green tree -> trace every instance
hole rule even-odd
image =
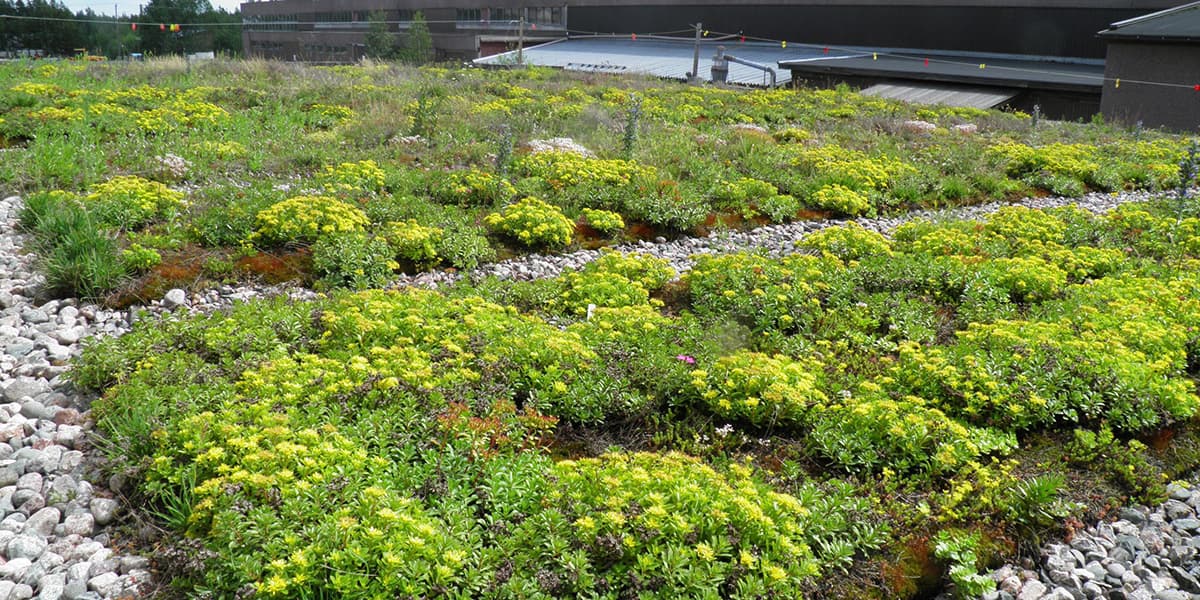
[[[367,57],[374,59],[391,59],[396,53],[395,41],[389,30],[389,26],[384,12],[372,12],[369,17],[369,27],[365,39],[365,52]]]
[[[418,10],[413,16],[408,33],[405,39],[404,47],[400,54],[401,60],[411,64],[423,64],[433,60],[434,54],[431,34],[422,12]]]
[[[157,54],[176,54],[194,51],[211,49],[211,34],[190,24],[202,22],[202,17],[214,12],[209,0],[151,0],[144,8],[141,20],[163,25],[165,29],[155,25],[137,29],[142,38],[141,46],[145,52]],[[179,32],[170,32],[171,24],[178,24],[182,26]]]

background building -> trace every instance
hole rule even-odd
[[[474,58],[483,54],[492,54],[516,45],[521,36],[520,21],[523,15],[526,21],[524,37],[528,44],[564,37],[566,33],[567,8],[563,5],[528,5],[516,0],[462,0],[455,2],[415,0],[271,0],[242,4],[244,47],[247,56],[314,62],[354,62],[365,55],[366,39],[372,14],[381,14],[399,43],[403,43],[406,32],[415,13],[420,11],[428,24],[437,60]]]
[[[1195,132],[1200,126],[1200,55],[1200,1],[1113,24],[1099,35],[1107,44],[1104,87],[1101,100],[1101,113],[1109,120],[1131,124],[1139,122],[1148,127],[1166,127],[1178,130]]]
[[[678,32],[699,21],[711,31],[818,44],[931,49],[1092,58],[1104,58],[1104,45],[1095,33],[1115,22],[1174,6],[1175,0],[797,0],[790,2],[749,0],[541,0],[427,0],[272,0],[241,4],[246,25],[244,44],[247,54],[284,59],[351,61],[361,56],[370,13],[382,11],[399,37],[412,13],[420,9],[429,23],[438,58],[471,58],[494,53],[516,43],[517,24],[523,11],[530,25],[525,35],[533,41],[564,37],[568,24],[573,33],[633,33]]]

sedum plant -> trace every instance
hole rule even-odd
[[[494,230],[501,233],[525,246],[535,248],[558,248],[570,244],[575,225],[556,207],[530,196],[485,217],[485,223]]]
[[[256,229],[250,236],[250,241],[276,245],[312,243],[322,237],[334,234],[360,232],[368,223],[368,219],[361,210],[349,204],[328,196],[298,196],[277,203],[256,214]]]

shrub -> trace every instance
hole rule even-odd
[[[816,191],[810,199],[814,206],[821,209],[847,215],[859,215],[869,212],[872,208],[870,200],[866,195],[839,184],[829,184]]]
[[[751,328],[757,333],[774,330],[788,332],[814,321],[820,312],[819,294],[827,288],[827,279],[842,267],[811,256],[796,255],[777,260],[750,254],[730,254],[726,255],[705,255],[698,257],[693,268],[683,277],[690,290],[692,304],[699,316],[721,320],[733,320]]]
[[[135,243],[122,251],[122,260],[125,270],[134,273],[147,271],[161,263],[162,259],[161,255],[154,249],[144,247]]]
[[[631,594],[646,581],[655,580],[661,597],[702,597],[712,594],[715,586],[728,585],[738,598],[776,594],[790,598],[799,595],[805,581],[819,573],[808,535],[820,518],[792,496],[778,493],[756,479],[752,470],[736,464],[721,473],[693,458],[678,454],[611,453],[595,458],[559,462],[549,469],[545,507],[529,518],[511,517],[500,522],[505,533],[504,547],[514,561],[514,577],[501,586],[502,594],[516,594],[519,589],[540,589],[552,594],[580,597],[601,592]],[[492,515],[528,514],[529,506],[499,501],[510,497],[511,477],[498,478],[489,490]]]
[[[270,244],[311,243],[324,236],[342,233],[353,233],[359,231],[368,224],[368,219],[358,208],[328,196],[298,196],[277,203],[256,214],[256,230],[251,236],[251,241],[261,241]]]
[[[385,172],[378,166],[374,160],[364,160],[356,162],[343,162],[336,166],[326,166],[318,176],[318,180],[329,193],[352,193],[357,192],[378,193],[383,191],[386,180]]]
[[[740,214],[745,218],[751,218],[758,214],[755,208],[761,199],[779,195],[778,190],[769,182],[744,177],[736,180],[719,182],[713,196],[713,204],[715,208]]]
[[[656,169],[630,160],[589,158],[578,153],[563,151],[550,151],[525,155],[515,160],[515,167],[523,176],[540,178],[556,189],[595,184],[618,187],[631,185],[640,179],[651,180],[656,179]]]
[[[484,230],[478,226],[461,224],[449,228],[444,231],[436,253],[451,265],[460,269],[473,269],[482,263],[489,262],[495,259],[496,253],[489,243]]]
[[[986,150],[986,154],[1004,164],[1007,172],[1011,177],[1019,178],[1043,172],[1059,176],[1064,176],[1084,182],[1091,181],[1099,168],[1097,149],[1089,145],[1056,143],[1035,148],[1024,144],[1013,142],[1002,142],[991,146]]]
[[[806,424],[810,414],[828,399],[819,388],[817,374],[823,367],[817,360],[795,360],[782,355],[770,356],[757,352],[739,351],[719,359],[707,369],[699,368],[691,372],[694,392],[711,411],[722,418],[743,420],[756,425],[777,425],[794,426]]]
[[[475,169],[439,173],[431,180],[430,191],[434,199],[443,204],[456,204],[462,206],[492,206],[504,203],[516,195],[517,191],[507,180],[494,174]]]
[[[322,285],[332,288],[342,287],[359,290],[384,286],[392,279],[394,272],[399,266],[392,258],[396,253],[388,240],[358,232],[349,232],[322,236],[312,247],[313,268]]]
[[[506,207],[499,212],[489,214],[485,219],[486,225],[526,246],[535,247],[563,247],[570,243],[574,227],[572,222],[556,207],[535,198],[526,198]]]
[[[597,260],[585,266],[584,271],[589,272],[614,273],[619,274],[640,285],[648,291],[654,291],[662,287],[674,278],[676,273],[669,265],[667,260],[644,254],[632,253],[624,253],[605,250]]]
[[[795,217],[800,208],[800,203],[797,199],[790,195],[784,194],[778,194],[761,198],[758,203],[757,208],[774,223],[781,223],[789,221]]]
[[[949,576],[955,587],[956,596],[960,598],[975,598],[995,590],[995,582],[990,576],[979,573],[979,547],[981,543],[980,533],[968,533],[958,530],[941,530],[935,540],[934,555],[938,558],[949,562]]]
[[[134,229],[157,219],[171,215],[184,205],[184,194],[170,189],[163,184],[134,176],[120,176],[103,183],[92,186],[82,200],[85,207],[94,212],[102,223],[128,229]]]
[[[828,227],[812,233],[797,243],[799,247],[811,250],[825,257],[833,257],[844,262],[856,261],[871,255],[891,255],[891,243],[879,233],[867,230],[855,222],[850,222],[845,225]]]
[[[969,462],[991,453],[1006,453],[1016,448],[1016,435],[991,429],[966,426],[914,395],[893,400],[882,394],[883,388],[875,382],[863,382],[858,391],[816,412],[809,440],[816,450],[850,472],[890,470],[901,473],[940,475],[953,473]]]
[[[647,304],[649,300],[648,291],[639,284],[618,273],[595,271],[580,273],[573,272],[565,274],[562,278],[565,289],[554,303],[554,307],[567,313],[582,316],[586,313],[589,305],[614,308]]]
[[[1014,301],[1033,302],[1049,299],[1062,291],[1067,282],[1067,273],[1062,269],[1038,257],[995,258],[981,265],[978,275],[996,288],[1007,291]]]
[[[587,224],[599,232],[606,234],[612,234],[624,230],[625,224],[620,214],[609,211],[596,209],[584,208],[582,212]]]
[[[442,228],[422,226],[414,218],[403,221],[391,222],[385,225],[383,236],[392,251],[392,255],[410,262],[418,268],[432,266],[439,261],[438,249],[442,243],[444,232]]]
[[[804,148],[797,151],[793,163],[824,181],[861,192],[887,189],[902,176],[917,172],[914,168],[896,159],[884,156],[870,157],[859,151],[831,145],[814,148]]]

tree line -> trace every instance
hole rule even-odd
[[[150,0],[137,15],[110,16],[97,14],[90,8],[74,13],[58,0],[0,0],[0,56],[41,55],[55,56],[74,55],[85,49],[89,54],[118,58],[132,54],[159,55],[206,51],[235,56],[242,55],[241,15],[239,11],[229,12],[224,9],[214,9],[208,0]],[[172,31],[171,24],[180,24],[178,31]]]

